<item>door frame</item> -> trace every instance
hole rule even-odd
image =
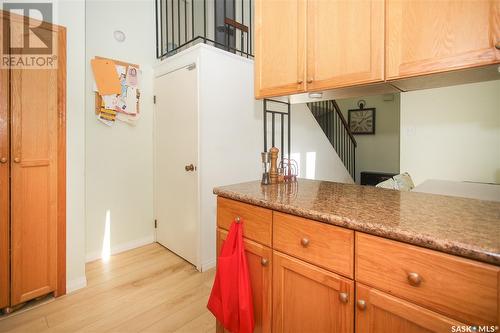
[[[66,180],[66,88],[66,66],[67,62],[66,41],[66,28],[62,26],[50,23],[52,30],[57,33],[58,39],[57,66],[57,107],[58,117],[57,140],[57,221],[57,243],[56,264],[57,268],[56,277],[56,288],[53,296],[58,297],[66,294]],[[0,16],[1,20],[24,20],[23,16],[10,13],[0,9]],[[11,85],[10,83],[10,70],[2,70],[2,72],[8,72],[9,74],[5,80],[9,87],[8,92],[3,94],[10,96]],[[8,126],[10,128],[10,104],[7,102],[7,119],[9,119]],[[8,258],[9,262],[9,282],[11,277],[10,264],[10,254]],[[30,19],[33,24],[39,24],[40,20]],[[10,235],[10,197],[9,199],[9,230]],[[10,281],[9,283],[9,305],[10,307]],[[10,130],[9,131],[9,142],[10,140]],[[9,146],[9,156],[10,154],[10,144]],[[9,241],[9,250],[11,246]]]

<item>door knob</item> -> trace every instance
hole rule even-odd
[[[0,157],[0,163],[4,164],[5,163],[7,162],[7,158],[6,157],[2,157],[1,159]]]
[[[263,258],[261,260],[261,265],[263,266],[267,266],[269,261],[267,260],[269,259]]]
[[[303,247],[307,247],[308,246],[310,241],[309,240],[308,238],[302,238],[301,240],[301,244]]]
[[[195,169],[194,165],[192,164],[187,165],[185,167],[185,171],[194,171]]]
[[[20,158],[16,157],[15,159],[14,157],[14,162],[16,163],[20,163]]]
[[[342,292],[340,293],[339,294],[339,300],[343,303],[348,303],[349,297],[347,293]]]

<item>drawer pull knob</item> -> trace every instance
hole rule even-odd
[[[421,283],[421,278],[419,274],[414,272],[410,272],[407,277],[407,278],[409,282],[412,286],[419,286]]]
[[[310,241],[309,240],[308,238],[302,238],[301,240],[301,244],[303,247],[307,247],[308,246]]]
[[[361,299],[357,301],[357,308],[362,311],[364,311],[366,308],[366,301]]]
[[[4,164],[5,163],[7,162],[7,158],[6,157],[2,157],[1,159],[0,157],[0,163]]]
[[[347,303],[349,299],[348,294],[343,292],[339,293],[339,300],[343,303]]]
[[[500,50],[500,41],[497,41],[495,44],[495,48],[498,50]]]
[[[235,218],[235,222],[238,223],[240,223],[241,219],[239,216],[236,216]]]
[[[298,79],[297,84],[299,84],[299,85],[303,83],[303,80],[299,80]]]
[[[261,265],[263,266],[267,266],[269,262],[268,259],[264,258],[262,258],[261,261]]]

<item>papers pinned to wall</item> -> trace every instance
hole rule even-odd
[[[94,74],[95,83],[94,87],[95,93],[95,112],[97,119],[107,126],[113,126],[117,120],[134,126],[140,115],[139,108],[140,92],[139,88],[140,78],[140,71],[139,66],[115,60],[98,57],[91,60],[92,69]]]

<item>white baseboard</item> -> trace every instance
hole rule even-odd
[[[129,250],[155,242],[155,238],[154,234],[150,235],[150,236],[139,239],[133,240],[129,242],[115,245],[111,249],[111,255],[112,255]],[[97,260],[101,258],[101,252],[93,252],[86,255],[86,263]]]
[[[86,276],[83,276],[67,281],[66,286],[66,293],[68,294],[77,290],[83,288],[87,286],[87,281]]]
[[[215,267],[216,265],[216,260],[214,259],[207,262],[201,264],[200,271],[203,272],[204,272]]]

